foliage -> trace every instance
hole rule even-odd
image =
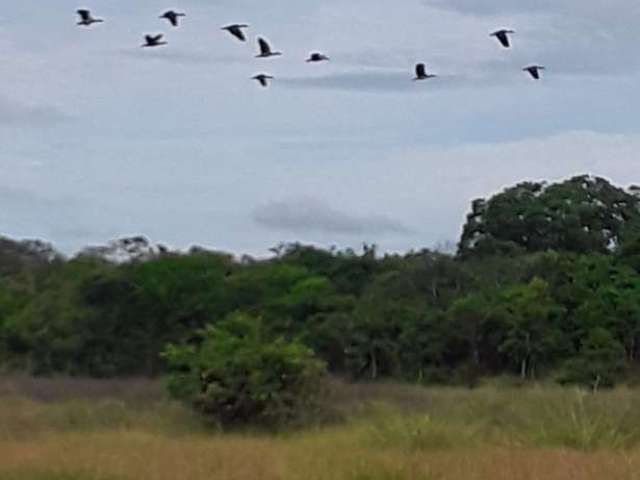
[[[499,347],[500,352],[505,354],[512,366],[519,369],[520,376],[524,379],[528,376],[536,378],[536,372],[546,365],[552,365],[554,359],[561,350],[563,345],[563,337],[559,320],[563,317],[564,309],[555,302],[549,291],[549,285],[544,281],[535,277],[529,284],[510,287],[500,296],[500,313],[503,318],[503,326],[504,338]]]
[[[198,411],[224,426],[232,426],[252,424],[275,425],[291,422],[313,407],[317,399],[324,369],[322,362],[316,359],[312,351],[300,343],[272,337],[267,334],[258,319],[240,314],[234,314],[216,325],[207,326],[204,330],[199,345],[168,346],[164,353],[172,373],[169,382],[169,390],[174,396],[191,402]]]
[[[522,183],[509,189],[487,201],[483,199],[476,200],[468,217],[460,243],[461,255],[487,254],[526,251],[530,252],[552,250],[571,251],[581,253],[606,253],[628,241],[625,234],[636,229],[640,218],[640,201],[635,195],[613,186],[600,177],[578,176],[562,183],[550,185],[543,183]]]
[[[243,318],[260,318],[259,331],[264,343],[305,346],[326,364],[330,373],[357,380],[401,379],[415,382],[476,385],[483,376],[517,375],[522,382],[553,378],[566,382],[602,386],[629,379],[640,366],[640,202],[637,191],[625,191],[600,178],[581,176],[557,184],[521,183],[487,200],[474,201],[455,256],[424,249],[403,254],[380,255],[374,245],[365,245],[360,252],[292,244],[275,247],[271,258],[260,260],[193,248],[187,252],[173,252],[139,237],[112,242],[110,247],[88,249],[67,260],[45,243],[0,239],[0,370],[22,370],[35,374],[103,377],[158,376],[167,373],[167,357],[159,356],[167,344],[182,345],[196,356],[203,341],[202,332],[218,328],[220,321],[236,314]]]
[[[621,343],[617,341],[609,331],[599,327],[591,330],[581,346],[578,356],[569,359],[566,363],[566,371],[561,380],[564,383],[575,383],[582,384],[596,390],[601,387],[612,387],[619,378],[624,369],[624,349]]]

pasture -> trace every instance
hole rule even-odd
[[[331,384],[325,417],[311,420],[308,427],[272,433],[253,431],[223,432],[206,426],[187,408],[166,398],[161,383],[143,380],[98,381],[94,380],[38,380],[16,377],[0,378],[0,479],[5,480],[250,480],[334,480],[563,479],[635,479],[640,471],[640,391],[622,388],[594,395],[583,391],[542,385],[530,387],[491,384],[472,390],[457,388],[424,388],[394,384],[348,385],[337,381]]]

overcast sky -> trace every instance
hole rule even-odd
[[[183,0],[178,5],[155,0],[87,0],[86,5],[67,0],[23,0],[4,4],[0,16],[0,233],[14,237],[46,238],[68,253],[124,235],[139,234],[180,249],[195,244],[239,253],[264,254],[278,242],[298,240],[315,244],[359,247],[362,242],[376,243],[386,251],[405,251],[457,240],[472,198],[488,196],[520,180],[562,179],[581,172],[604,176],[622,185],[640,182],[640,54],[640,2],[633,0],[276,0]],[[272,59],[255,59],[255,35],[265,35],[284,56]],[[107,21],[87,29],[74,26],[77,7],[87,7]],[[230,22],[248,22],[250,41],[243,45],[218,28]],[[171,29],[156,17],[169,7],[187,12],[182,28]],[[504,50],[488,34],[501,26],[515,29],[514,49]],[[166,32],[169,45],[155,49],[140,49],[143,34]],[[426,82],[412,82],[413,65],[420,61],[440,77]],[[528,78],[520,69],[534,62],[548,67],[540,83]],[[277,76],[271,88],[263,90],[249,78],[260,71]],[[331,63],[305,64],[309,51],[322,51],[332,58]]]

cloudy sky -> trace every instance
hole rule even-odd
[[[319,244],[357,247],[366,240],[392,252],[427,247],[457,239],[471,200],[489,195],[519,180],[559,179],[583,172],[604,176],[622,185],[640,182],[640,54],[640,3],[635,0],[276,0],[182,0],[178,5],[155,0],[87,0],[86,5],[67,0],[23,0],[4,4],[0,17],[0,233],[11,236],[49,239],[67,253],[120,236],[138,233],[180,249],[195,244],[241,253],[262,254],[279,242],[297,240]],[[265,35],[285,56],[266,60],[254,59],[256,34]],[[88,29],[74,26],[77,7],[88,7],[107,21]],[[250,43],[242,44],[218,28],[230,22],[249,22]],[[513,50],[503,50],[488,34],[501,26],[516,29]],[[187,12],[183,27],[172,30],[156,17],[168,7]],[[168,47],[139,49],[143,34],[167,32]],[[413,65],[420,60],[440,77],[426,82],[411,82]],[[530,63],[541,63],[549,69],[540,83],[528,78],[520,69]],[[271,89],[261,89],[249,77],[263,71],[277,76]],[[303,60],[315,49],[332,57],[331,63],[308,65]]]

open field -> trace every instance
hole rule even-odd
[[[309,479],[390,480],[419,479],[640,479],[640,391],[621,389],[596,395],[552,387],[519,388],[487,386],[474,390],[437,388],[431,389],[394,385],[334,386],[331,398],[334,423],[301,431],[270,435],[263,433],[225,434],[206,430],[188,410],[165,399],[160,384],[136,380],[116,382],[72,381],[38,381],[21,379],[0,379],[0,479],[20,480],[215,479]]]

